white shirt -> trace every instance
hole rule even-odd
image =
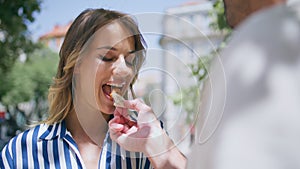
[[[299,1],[293,3],[293,9],[282,4],[256,13],[241,24],[233,34],[227,48],[223,50],[220,57],[214,60],[211,69],[203,94],[201,107],[197,127],[196,144],[191,148],[191,152],[188,157],[188,168],[223,169],[300,169],[300,59],[300,22],[299,15],[293,11],[300,9]]]
[[[86,168],[77,146],[71,134],[67,129],[63,120],[63,122],[50,125],[42,124],[23,132],[11,139],[3,149],[0,155],[0,169],[9,168],[26,169],[24,168],[33,169],[38,169],[42,168],[49,169],[84,169]],[[123,149],[115,142],[112,141],[107,133],[100,156],[98,168],[105,169],[129,169],[133,168],[140,169],[147,169],[152,168],[148,159],[142,153],[136,152],[130,152]]]

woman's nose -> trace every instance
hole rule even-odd
[[[113,72],[114,76],[118,77],[119,78],[126,78],[131,75],[132,71],[133,70],[129,68],[126,63],[125,58],[123,55],[120,55],[118,59],[114,62],[113,67],[114,67]]]

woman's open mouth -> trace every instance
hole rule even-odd
[[[107,98],[112,101],[113,101],[113,99],[111,95],[112,92],[114,91],[119,94],[121,95],[122,91],[124,85],[116,84],[105,84],[102,86],[102,90],[106,98]]]

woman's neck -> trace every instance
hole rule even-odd
[[[73,138],[75,141],[77,145],[82,159],[86,168],[97,168],[94,166],[98,166],[98,164],[102,148],[103,142],[105,138],[107,130],[107,128],[104,122],[102,130],[97,133],[100,133],[96,136],[93,136],[93,134],[89,133],[89,129],[84,129],[79,121],[77,117],[77,115],[74,110],[68,114],[65,120],[67,128],[71,133]]]
[[[67,116],[65,120],[67,129],[71,132],[73,138],[77,144],[84,143],[91,143],[100,146],[102,146],[104,140],[108,129],[107,120],[102,117],[102,113],[97,113],[98,117],[93,116],[91,115],[96,113],[94,113],[88,112],[90,113],[80,111],[79,113],[77,109],[77,113],[74,111],[70,112]],[[86,113],[84,114],[78,114],[80,113]]]

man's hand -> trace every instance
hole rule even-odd
[[[145,153],[147,150],[147,146],[148,146],[147,142],[154,138],[164,134],[164,130],[161,128],[160,123],[153,112],[151,108],[138,99],[133,100],[125,100],[124,105],[126,108],[117,107],[114,113],[114,118],[110,120],[109,125],[111,139],[115,141],[122,147],[129,151],[136,151]],[[138,114],[136,121],[131,120],[128,113],[128,109],[137,112]]]
[[[114,117],[109,123],[109,127],[111,139],[118,143],[120,146],[129,151],[142,152],[147,156],[153,166],[158,169],[161,168],[178,168],[182,169],[186,167],[186,159],[177,148],[162,128],[159,121],[150,107],[143,103],[141,100],[136,99],[134,100],[124,100],[124,108],[117,107],[114,113]],[[131,110],[136,111],[138,114],[136,121],[131,120],[128,113],[128,109]]]

